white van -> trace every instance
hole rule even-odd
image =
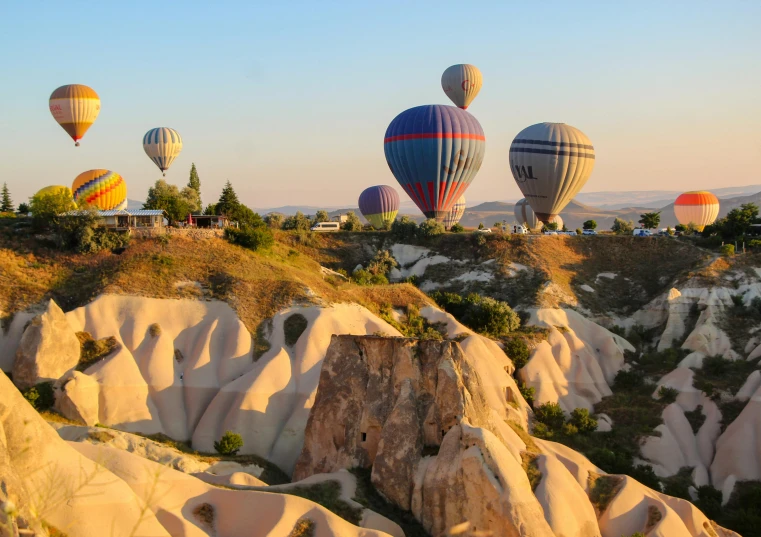
[[[333,232],[340,231],[340,222],[319,222],[309,229],[315,232]]]

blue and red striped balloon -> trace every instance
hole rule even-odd
[[[405,191],[427,217],[442,221],[449,213],[453,206],[474,179],[483,161],[485,150],[485,136],[481,126],[474,116],[456,107],[440,105],[426,105],[409,109],[398,115],[390,124],[385,134],[384,149],[387,162],[392,172]]]
[[[400,203],[399,196],[395,189],[387,185],[380,185],[367,188],[360,194],[358,202],[360,211],[363,215],[375,229],[383,229],[386,224],[394,221],[398,212]]]

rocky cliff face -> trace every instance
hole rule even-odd
[[[302,479],[312,474],[330,472],[358,466],[372,469],[371,478],[378,491],[403,509],[411,510],[433,535],[442,535],[451,527],[468,520],[477,529],[491,530],[500,535],[552,536],[552,532],[544,518],[541,506],[533,495],[526,474],[506,446],[509,430],[497,413],[488,406],[478,374],[457,341],[422,341],[399,338],[334,336],[323,364],[316,400],[307,425],[304,448],[295,468],[294,479]],[[437,457],[424,457],[424,453],[438,453]]]

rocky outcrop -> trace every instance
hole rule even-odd
[[[401,508],[411,510],[433,535],[441,535],[464,520],[469,520],[473,528],[508,536],[553,536],[540,505],[534,496],[517,454],[508,450],[506,437],[514,436],[496,411],[488,406],[479,375],[457,341],[421,341],[397,338],[334,336],[323,364],[317,396],[307,426],[304,449],[296,464],[294,479],[356,466],[372,468],[371,479],[377,490]],[[423,456],[424,448],[439,455],[433,458]]]
[[[69,324],[65,315],[54,301],[50,299],[46,311],[42,314],[34,317],[22,336],[16,353],[12,371],[14,382],[20,389],[25,389],[44,381],[55,381],[77,365],[80,357],[80,343],[73,329]]]
[[[55,401],[54,408],[67,419],[90,426],[93,426],[98,423],[99,405],[99,384],[91,377],[78,371],[70,371],[54,384],[54,391]]]
[[[537,345],[528,363],[519,372],[519,377],[526,385],[535,389],[534,399],[537,403],[556,402],[568,413],[579,407],[592,410],[594,405],[604,397],[612,394],[610,387],[617,373],[624,365],[624,351],[635,349],[622,338],[571,310],[545,308],[532,311],[531,324],[550,329],[548,338]]]

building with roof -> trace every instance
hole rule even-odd
[[[135,228],[140,229],[148,229],[163,228],[166,224],[165,219],[167,214],[162,210],[150,210],[142,209],[138,210],[128,209],[116,210],[98,211],[101,225],[109,229],[120,230],[127,230]]]

